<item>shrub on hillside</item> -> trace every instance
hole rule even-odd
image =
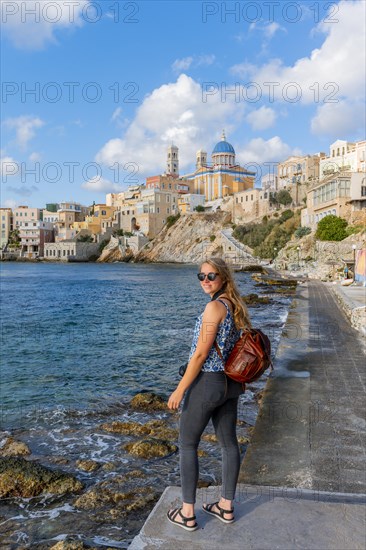
[[[307,227],[301,227],[301,226],[297,228],[295,232],[295,237],[300,238],[311,233],[311,228]]]
[[[286,221],[294,216],[294,212],[292,210],[288,209],[284,211],[283,211],[280,217],[279,218],[280,223],[282,223]]]
[[[204,208],[202,205],[197,205],[194,209],[194,211],[199,212],[204,212],[205,209]]]
[[[347,221],[334,215],[327,215],[319,221],[316,232],[315,237],[320,240],[327,241],[340,241],[347,237],[347,233],[346,228],[348,224]]]
[[[168,216],[166,220],[166,226],[169,228],[176,223],[176,222],[180,217],[180,213],[179,213],[174,216],[175,215]]]

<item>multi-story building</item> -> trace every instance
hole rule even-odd
[[[262,190],[264,191],[268,191],[275,192],[278,190],[278,178],[277,174],[273,173],[269,173],[267,174],[262,176],[261,181]]]
[[[292,185],[300,183],[311,182],[316,183],[319,179],[319,169],[321,160],[325,157],[325,153],[321,152],[313,155],[299,156],[292,156],[277,165],[278,175],[280,188],[288,188]]]
[[[55,211],[50,211],[46,209],[43,209],[42,214],[43,221],[49,222],[54,224],[59,221],[59,212]]]
[[[233,215],[232,213],[233,222],[238,224],[244,222],[249,223],[269,213],[271,209],[270,196],[270,192],[262,189],[254,188],[256,189],[251,189],[234,194],[233,201]]]
[[[61,202],[57,207],[58,220],[54,222],[55,224],[55,241],[59,242],[63,240],[73,239],[76,235],[77,231],[73,225],[77,222],[82,222],[90,212],[91,207],[87,207],[75,202]]]
[[[154,189],[147,189],[141,192],[141,200],[137,202],[135,208],[135,222],[141,232],[149,238],[154,238],[161,230],[165,224],[168,217],[172,215],[176,215],[178,211],[178,200],[179,194],[171,192]],[[133,224],[134,220],[131,218],[131,224]]]
[[[182,178],[178,178],[172,175],[162,174],[164,175],[151,176],[146,178],[146,189],[153,189],[151,188],[159,189],[167,191],[174,191],[182,194],[190,192],[192,186],[191,182]]]
[[[19,206],[13,210],[13,228],[15,229],[20,226],[21,222],[29,222],[33,221],[42,220],[42,213],[41,209],[37,208],[30,208],[27,206]]]
[[[0,221],[1,225],[0,238],[0,249],[2,249],[8,244],[10,232],[13,230],[13,214],[11,208],[0,208]]]
[[[196,194],[204,194],[206,201],[210,201],[228,196],[241,191],[254,188],[255,178],[255,172],[250,171],[236,163],[236,158],[235,151],[232,145],[226,141],[225,133],[223,132],[221,140],[215,146],[212,152],[210,165],[207,161],[207,154],[204,150],[199,150],[196,155],[196,170],[192,173],[182,176],[182,179],[192,182],[193,186],[190,187],[190,192]]]
[[[135,204],[141,197],[141,191],[146,187],[143,185],[136,185],[128,187],[127,191],[122,192],[118,193],[110,193],[106,194],[106,205],[115,207],[118,210],[120,206],[124,206],[127,204]]]
[[[318,222],[324,217],[331,214],[349,220],[351,219],[352,205],[351,200],[361,200],[363,174],[359,173],[344,172],[331,175],[324,179],[316,186],[309,191],[307,197],[307,207],[301,211],[301,225],[315,228]]]
[[[18,224],[19,232],[19,236],[21,240],[21,244],[20,255],[28,258],[43,257],[45,243],[54,242],[54,227],[52,223],[38,220],[23,221]]]
[[[178,207],[179,211],[183,214],[193,212],[197,206],[204,206],[205,200],[205,196],[203,195],[194,194],[188,193],[178,197]]]
[[[78,232],[84,229],[90,231],[93,235],[99,234],[106,231],[110,227],[112,227],[114,220],[114,213],[116,208],[112,206],[108,206],[105,204],[94,204],[91,214],[86,216],[84,221],[76,221],[73,225],[73,229]]]
[[[333,174],[345,172],[365,172],[366,148],[366,141],[352,142],[348,142],[344,140],[336,140],[330,147],[330,155],[321,159],[320,166],[320,179],[322,179]]]

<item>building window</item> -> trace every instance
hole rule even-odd
[[[248,194],[246,197],[246,201],[248,201]]]
[[[2,229],[5,229],[5,224],[3,223],[2,225]]]
[[[366,186],[362,185],[364,186],[361,186],[361,196],[364,197],[366,196]]]
[[[167,208],[167,214],[171,213],[170,212],[170,208],[168,206]]]
[[[241,202],[243,202],[243,197],[241,197]]]
[[[106,215],[106,211],[104,210],[102,210],[101,214],[104,215]]]
[[[158,214],[160,213],[160,209],[158,206],[156,210]]]

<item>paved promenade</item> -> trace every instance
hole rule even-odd
[[[227,526],[198,510],[203,502],[217,500],[219,496],[219,488],[209,488],[198,491],[197,518],[201,529],[191,534],[173,526],[165,520],[166,511],[174,502],[179,503],[180,489],[173,487],[167,488],[139,534],[130,546],[131,550],[156,548],[182,550],[186,548],[218,550],[222,548],[263,550],[267,549],[364,550],[366,537],[365,520],[365,496],[366,490],[365,467],[366,450],[365,393],[365,360],[363,336],[353,328],[340,308],[331,287],[316,281],[299,284],[287,321],[276,357],[275,369],[267,383],[252,439],[243,461],[235,505],[236,523]]]

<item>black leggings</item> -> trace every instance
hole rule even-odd
[[[197,451],[201,436],[210,419],[212,419],[214,429],[222,450],[222,497],[233,501],[240,467],[240,454],[236,434],[237,409],[238,397],[242,392],[241,385],[226,378],[224,373],[201,372],[188,390],[184,402],[180,422],[180,468],[183,502],[195,504],[199,469]]]

